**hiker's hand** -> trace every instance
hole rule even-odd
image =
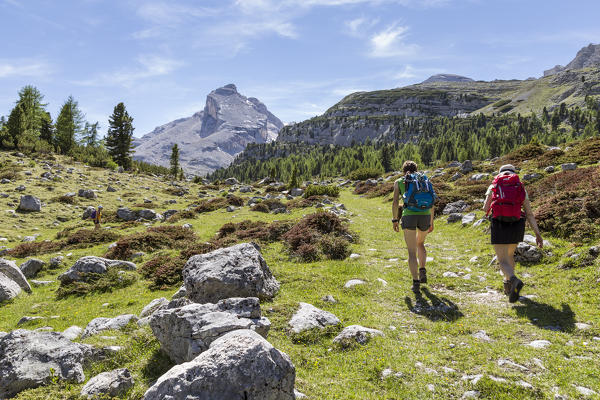
[[[430,225],[429,230],[428,228],[428,233],[429,233],[433,232],[434,228],[434,226],[433,221]]]
[[[399,223],[397,222],[393,222],[393,229],[395,232],[399,232]]]
[[[536,237],[536,243],[537,245],[540,249],[543,248],[543,244],[544,245],[542,236],[539,234],[537,234]]]

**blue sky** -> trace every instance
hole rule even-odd
[[[580,48],[590,43],[600,43],[600,1],[510,0],[205,0],[169,0],[159,1],[125,0],[0,0],[0,34],[4,39],[0,55],[0,115],[8,115],[21,87],[31,83],[43,93],[53,119],[66,98],[73,95],[91,123],[99,120],[103,133],[114,106],[122,100],[134,119],[135,135],[140,136],[173,119],[189,116],[204,107],[205,97],[212,89],[234,82],[242,94],[259,98],[284,122],[300,121],[322,113],[345,95],[355,91],[393,88],[420,82],[435,73],[455,73],[483,80],[540,77],[544,69],[569,62]]]

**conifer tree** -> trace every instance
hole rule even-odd
[[[82,138],[83,144],[87,147],[97,147],[99,143],[98,136],[98,132],[99,122],[96,122],[93,124],[86,122],[85,127],[82,134]]]
[[[292,170],[290,178],[288,185],[288,189],[291,189],[299,187],[298,178],[298,169],[295,163],[292,168]]]
[[[132,164],[132,138],[134,129],[132,125],[133,118],[129,116],[123,103],[121,101],[114,109],[113,113],[109,118],[109,126],[106,138],[106,146],[111,156],[116,163],[126,169],[130,169]]]
[[[179,151],[178,144],[173,144],[172,149],[170,160],[170,172],[174,179],[177,179],[180,168],[179,159]]]
[[[381,163],[385,172],[389,172],[392,171],[392,156],[390,147],[388,145],[384,144],[381,149]]]
[[[40,132],[40,139],[46,141],[48,144],[53,145],[55,144],[54,126],[53,125],[51,116],[49,112],[45,112],[42,118],[42,122]]]
[[[36,138],[39,137],[45,112],[44,107],[48,104],[42,103],[44,96],[40,93],[38,89],[31,85],[27,85],[20,90],[18,94],[20,96],[16,103],[21,107],[23,126],[24,132]]]
[[[25,130],[25,126],[23,113],[21,105],[17,104],[13,109],[10,114],[6,125],[7,127],[7,132],[10,139],[13,143],[13,147],[17,148],[19,139]]]
[[[76,137],[81,133],[83,126],[83,121],[84,117],[78,106],[78,104],[71,95],[69,96],[63,105],[57,118],[55,126],[57,147],[62,154],[67,154],[76,144]]]

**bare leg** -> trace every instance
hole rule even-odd
[[[414,281],[419,279],[418,271],[417,250],[417,235],[416,230],[412,230],[404,229],[404,237],[406,244],[408,252],[408,258],[409,268]]]
[[[426,237],[427,236],[429,232],[427,231],[422,231],[417,229],[416,239],[417,241],[418,263],[420,268],[425,268],[427,253],[426,249],[424,245]]]
[[[514,250],[516,249],[516,245],[510,244],[495,244],[494,247],[497,256],[501,271],[502,271],[505,277],[505,280],[509,280],[514,274]],[[512,246],[512,253],[511,251]]]

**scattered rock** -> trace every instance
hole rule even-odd
[[[597,392],[593,390],[586,387],[575,385],[575,389],[581,394],[588,397],[591,396],[598,394]]]
[[[351,279],[345,283],[344,288],[351,288],[355,286],[366,284],[367,283],[359,279]]]
[[[74,265],[66,272],[58,276],[58,279],[64,284],[76,281],[85,280],[87,274],[92,273],[99,274],[103,274],[107,272],[109,268],[116,268],[124,270],[135,270],[136,266],[134,263],[120,260],[112,260],[94,256],[85,256],[76,261]]]
[[[475,213],[470,213],[463,216],[461,222],[463,226],[466,226],[473,223],[475,219],[476,215]]]
[[[294,314],[289,322],[289,325],[293,333],[301,333],[301,332],[313,329],[323,329],[329,326],[339,325],[341,322],[334,314],[317,308],[310,304],[301,302],[299,310]]]
[[[140,318],[144,318],[149,317],[153,314],[159,310],[166,308],[168,306],[169,302],[170,301],[163,297],[162,298],[158,298],[153,300],[147,305],[145,306],[139,315]]]
[[[250,330],[236,330],[225,335],[213,342],[208,350],[201,354],[192,361],[174,367],[163,375],[144,395],[144,400],[183,399],[203,399],[220,400],[243,399],[280,400],[294,400],[295,369],[289,357],[276,349],[258,334]]]
[[[460,221],[462,221],[463,215],[460,213],[452,213],[450,214],[449,214],[447,219],[447,223],[454,223]]]
[[[443,273],[442,276],[446,278],[458,278],[459,276],[455,273],[451,271],[447,271]]]
[[[577,168],[577,164],[575,163],[566,163],[561,165],[561,169],[564,171],[574,170]]]
[[[364,327],[359,325],[352,325],[347,327],[337,336],[333,340],[334,343],[338,343],[343,347],[347,347],[355,343],[359,344],[364,345],[374,336],[384,336],[384,333],[378,330]]]
[[[490,175],[491,174],[485,173],[481,173],[479,174],[475,174],[470,177],[471,180],[478,181],[489,179]]]
[[[262,317],[258,297],[248,298],[231,298],[220,301],[216,304],[209,303],[205,304],[191,304],[178,308],[160,310],[153,314],[150,320],[150,326],[157,339],[161,343],[161,347],[170,358],[177,363],[190,361],[209,348],[210,343],[229,332],[241,329],[251,329],[266,337],[270,327],[270,321],[266,318]]]
[[[70,340],[74,340],[80,337],[83,332],[83,328],[82,328],[78,326],[71,326],[63,331],[62,334],[64,336],[68,339]]]
[[[304,194],[304,190],[300,188],[292,188],[290,191],[290,195],[294,197],[298,197],[303,195]]]
[[[235,178],[231,177],[224,180],[225,184],[230,185],[239,185],[239,181]]]
[[[461,168],[461,172],[462,174],[466,174],[472,171],[473,171],[473,169],[472,162],[469,160],[465,160],[462,164],[460,168]]]
[[[107,190],[106,188],[107,192],[117,192],[117,189],[113,187],[110,185],[108,185]]]
[[[522,365],[513,362],[513,361],[505,359],[501,359],[499,360],[498,361],[498,365],[504,367],[510,368],[522,371],[527,371],[530,370],[526,367]]]
[[[79,189],[78,194],[79,197],[82,197],[88,199],[96,199],[97,197],[96,193],[94,190],[88,189]]]
[[[334,304],[338,302],[337,301],[332,295],[327,295],[321,298],[321,300],[325,302]]]
[[[46,318],[39,316],[24,316],[17,322],[17,326],[19,326],[32,321],[41,320]]]
[[[494,341],[487,335],[487,333],[483,330],[481,330],[477,332],[472,334],[473,337],[481,341],[490,342]]]
[[[547,340],[535,340],[527,344],[528,346],[539,349],[549,347],[547,346],[551,345],[551,342]]]
[[[548,166],[543,170],[547,173],[553,173],[555,171],[555,167],[553,166]]]
[[[523,181],[527,182],[534,181],[541,178],[542,176],[541,174],[537,173],[534,173],[530,174],[524,174],[522,178]]]
[[[444,207],[443,214],[447,215],[455,213],[461,213],[467,209],[468,205],[465,200],[460,200],[455,202],[449,203]]]
[[[575,323],[575,327],[579,330],[588,330],[592,327],[591,326],[590,324],[583,323],[577,322],[579,323]]]
[[[530,244],[522,242],[517,245],[517,249],[516,249],[514,258],[516,262],[523,263],[537,263],[542,259],[543,255],[542,251],[536,247]]]
[[[20,203],[18,207],[18,211],[33,212],[41,212],[42,206],[40,199],[31,195],[23,195],[20,199]]]
[[[222,299],[233,297],[257,297],[261,299],[271,299],[279,289],[279,284],[272,275],[270,270],[260,252],[259,246],[253,243],[245,243],[216,250],[210,253],[192,256],[187,262],[183,270],[183,276],[188,298],[197,303],[217,302]]]
[[[56,256],[58,257],[54,257],[49,260],[49,267],[53,269],[58,268],[62,263],[64,259],[64,257],[62,256]]]
[[[84,338],[94,335],[106,330],[120,330],[131,322],[136,322],[138,319],[136,315],[130,314],[125,314],[112,318],[98,317],[89,322],[84,331],[81,337]]]
[[[82,365],[92,356],[92,346],[72,342],[59,333],[55,332],[33,331],[19,329],[11,332],[0,339],[0,398],[9,398],[24,390],[38,387],[50,383],[51,369],[57,378],[81,384],[85,378]]]
[[[91,378],[83,387],[81,391],[81,396],[89,398],[94,398],[100,396],[115,397],[119,397],[127,392],[134,385],[134,381],[129,370],[125,368],[118,369],[101,373]]]
[[[9,279],[13,281],[23,290],[28,293],[32,293],[31,287],[28,282],[26,278],[22,272],[17,266],[15,262],[1,258],[0,259],[0,273],[4,275]]]
[[[32,258],[21,264],[19,268],[23,274],[27,278],[34,278],[43,267],[46,263],[43,261],[38,259]]]

